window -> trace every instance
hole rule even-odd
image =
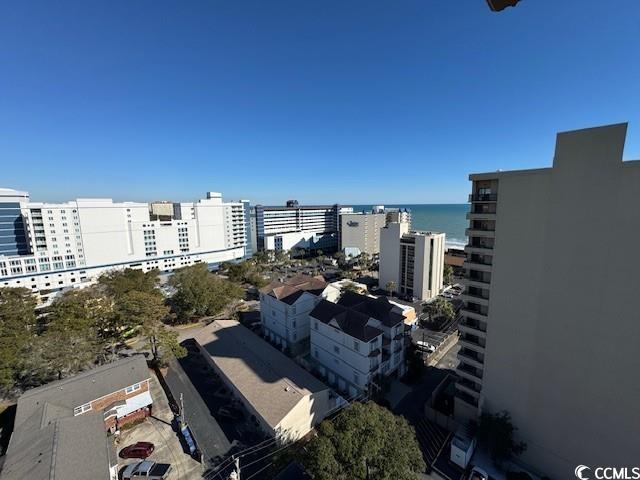
[[[314,321],[314,329],[317,330],[318,330],[318,322],[316,321]]]
[[[134,384],[125,388],[125,393],[128,394],[129,394],[140,389],[141,388],[141,384],[139,383],[135,383],[137,384]]]
[[[319,358],[319,353],[317,348],[315,348],[314,351],[314,356],[315,358]]]
[[[359,381],[359,377],[358,373],[354,372],[354,373],[353,377],[354,381],[355,384],[359,384],[360,383]]]
[[[356,340],[355,339],[353,343],[354,345],[354,349],[355,351],[359,351],[360,347],[359,342]]]
[[[339,354],[340,353],[340,349],[339,347],[334,345],[333,349],[336,354]]]
[[[74,416],[76,416],[84,413],[91,410],[92,409],[91,404],[92,403],[88,403],[75,408],[74,409]]]

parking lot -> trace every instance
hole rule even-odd
[[[189,355],[179,360],[180,365],[191,383],[208,409],[209,414],[213,416],[232,446],[231,452],[257,443],[267,438],[258,428],[258,423],[244,409],[241,403],[235,399],[230,391],[207,361],[200,353],[193,340],[186,340],[183,344],[187,349]]]
[[[149,459],[159,463],[170,463],[172,468],[166,480],[184,480],[200,478],[202,470],[202,465],[185,452],[179,438],[172,426],[173,415],[166,396],[153,372],[150,381],[151,393],[153,400],[152,416],[148,418],[142,423],[121,431],[116,441],[116,448],[118,452],[124,447],[141,441],[154,443],[155,449]],[[127,465],[139,461],[135,459],[119,459],[119,475]]]

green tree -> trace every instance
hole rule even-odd
[[[163,363],[167,356],[183,357],[186,353],[185,349],[179,345],[177,333],[166,328],[162,321],[168,318],[170,312],[161,294],[157,292],[130,291],[119,298],[116,304],[116,314],[122,321],[138,328],[152,354],[154,362]]]
[[[198,264],[178,270],[172,277],[170,282],[177,290],[172,299],[176,313],[181,320],[186,320],[198,316],[211,316],[219,313],[232,302],[241,298],[244,292],[237,284],[223,279],[210,273],[205,264]]]
[[[342,292],[340,293],[344,294],[346,292],[352,292],[360,294],[364,293],[363,292],[361,287],[357,286],[357,284],[353,282],[347,282],[342,288]]]
[[[511,422],[510,413],[503,411],[496,414],[483,413],[478,422],[473,425],[478,441],[488,452],[494,462],[499,463],[513,456],[522,454],[527,448],[526,443],[522,442],[517,442],[514,437],[517,430]]]
[[[433,323],[435,317],[441,317],[444,323],[452,320],[456,316],[455,310],[450,302],[441,297],[436,297],[433,301],[425,304],[423,308],[423,312],[429,314],[429,323]]]
[[[397,285],[395,281],[390,281],[386,283],[385,287],[389,295],[389,296],[393,296],[393,294],[396,290],[397,292]]]
[[[104,287],[107,293],[113,297],[118,297],[124,294],[132,291],[147,292],[151,292],[155,291],[159,282],[159,271],[155,269],[145,273],[141,270],[127,269],[122,270],[114,270],[101,275],[99,279],[99,284]]]
[[[453,268],[450,264],[446,264],[444,265],[443,274],[443,280],[445,285],[452,285],[454,282],[454,273]]]
[[[393,415],[389,410],[372,402],[366,404],[354,403],[334,419],[322,422],[318,429],[318,436],[310,442],[302,461],[316,480],[417,480],[420,473],[426,469],[413,429],[403,417]]]
[[[358,263],[363,270],[367,270],[370,266],[371,262],[371,258],[370,257],[366,252],[362,252],[358,257]]]
[[[28,347],[36,321],[35,308],[37,303],[35,298],[27,288],[0,288],[0,389],[9,390],[15,385],[18,373],[23,362],[25,352]]]

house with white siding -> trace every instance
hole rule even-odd
[[[405,318],[400,308],[388,301],[386,297],[376,298],[346,291],[336,303],[323,299],[309,314],[310,322],[310,344],[311,360],[317,373],[339,391],[351,396],[380,387],[380,380],[385,377],[399,377],[405,374]]]

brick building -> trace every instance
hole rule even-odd
[[[150,374],[143,355],[130,358],[104,365],[69,378],[51,383],[25,392],[18,401],[14,426],[0,480],[19,480],[27,478],[34,480],[66,479],[77,478],[78,472],[82,472],[83,478],[112,479],[117,477],[117,459],[111,439],[107,437],[106,431],[115,431],[126,423],[151,415],[152,401],[149,389]]]

